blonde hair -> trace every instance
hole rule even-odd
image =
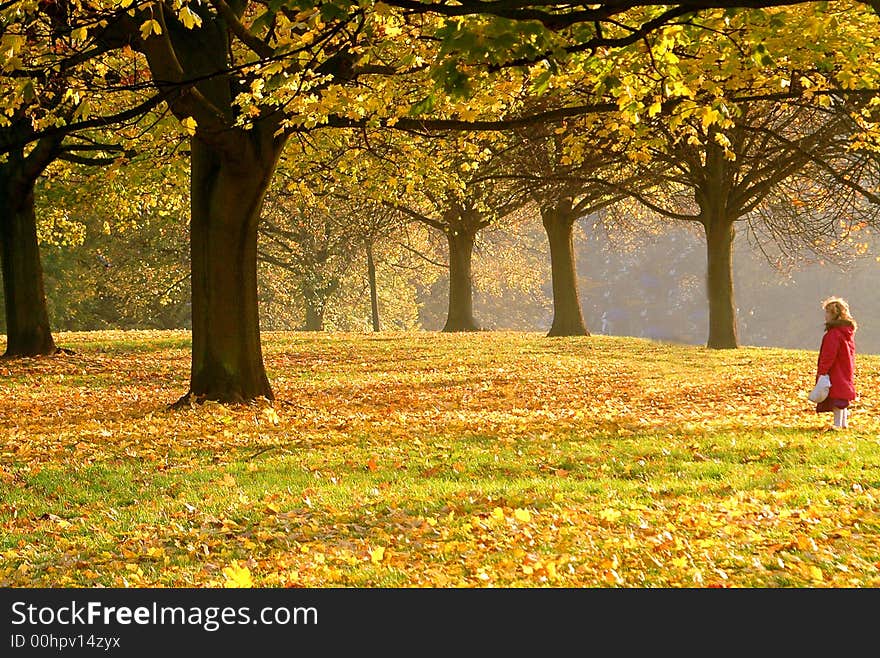
[[[851,314],[848,302],[844,299],[840,297],[830,297],[822,301],[822,308],[831,312],[833,318],[828,322],[826,322],[826,330],[832,326],[847,324],[852,326],[854,330],[857,329],[857,323]]]

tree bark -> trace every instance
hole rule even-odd
[[[381,330],[379,313],[375,263],[373,255],[372,244],[367,244],[367,259],[368,277],[370,293],[371,309],[371,316],[372,328],[375,333]]]
[[[442,332],[452,332],[479,331],[479,327],[473,316],[473,284],[471,264],[476,232],[459,229],[447,229],[446,234],[449,246],[449,299],[447,320]]]
[[[191,140],[191,207],[190,232],[192,307],[192,359],[189,391],[173,407],[209,400],[227,403],[249,402],[261,397],[274,399],[262,359],[258,306],[257,260],[258,225],[265,194],[284,144],[284,136],[277,136],[280,115],[271,113],[255,118],[246,129],[235,126],[235,90],[228,70],[231,65],[230,30],[224,16],[209,12],[205,4],[194,8],[202,18],[202,26],[187,30],[160,2],[153,8],[166,29],[163,33],[139,41],[159,90],[170,91],[169,107],[178,119],[195,119],[197,129]],[[235,2],[230,4],[235,15],[241,16],[246,3]],[[198,80],[193,89],[187,83]]]
[[[573,228],[575,217],[571,198],[561,198],[555,204],[541,207],[542,222],[548,237],[550,251],[554,314],[552,324],[547,336],[590,336],[583,318],[582,310],[578,292],[573,243]]]
[[[734,297],[733,268],[733,244],[735,235],[734,222],[726,217],[716,216],[704,222],[707,241],[707,291],[709,306],[709,334],[706,347],[714,349],[733,349],[738,347],[737,324]]]
[[[324,314],[326,306],[326,299],[318,292],[312,289],[305,289],[302,291],[305,307],[306,315],[303,327],[303,331],[314,331],[318,332],[324,330]]]
[[[264,196],[281,150],[281,144],[275,144],[256,126],[249,131],[231,129],[229,139],[237,139],[234,147],[220,148],[201,139],[198,134],[192,138],[191,173],[191,237],[193,339],[190,390],[180,402],[211,400],[222,402],[248,402],[260,397],[275,399],[264,367],[260,340],[257,271],[257,230]]]
[[[21,158],[11,153],[0,175],[0,247],[4,290],[7,333],[7,346],[2,358],[31,357],[57,354],[59,350],[56,346],[50,329],[37,235],[34,202],[34,181],[15,173],[16,164]]]

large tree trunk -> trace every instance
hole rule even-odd
[[[36,218],[34,206],[34,181],[26,180],[14,174],[15,163],[20,159],[16,154],[10,154],[10,159],[0,172],[0,247],[6,311],[7,343],[3,358],[32,357],[55,354],[59,351],[55,344],[50,330],[36,228]]]
[[[371,319],[373,332],[377,332],[381,330],[379,313],[375,263],[373,255],[372,244],[367,244],[367,264],[371,306]]]
[[[726,217],[717,215],[704,222],[707,241],[707,290],[709,306],[709,334],[706,347],[716,349],[730,349],[738,347],[738,343],[734,297],[733,268],[733,245],[735,233],[734,223]]]
[[[209,12],[205,3],[193,8],[202,17],[202,27],[187,29],[168,12],[161,17],[168,32],[144,39],[138,45],[146,55],[153,77],[160,89],[170,93],[169,107],[178,119],[194,119],[198,128],[191,140],[191,208],[190,231],[192,307],[192,359],[189,391],[175,406],[208,400],[236,403],[274,397],[263,363],[258,312],[257,253],[258,227],[264,196],[284,144],[283,136],[276,137],[280,116],[272,113],[254,119],[246,130],[235,126],[234,98],[238,91],[227,73],[230,65],[229,29],[223,16]],[[229,3],[233,12],[240,16],[247,3]],[[165,12],[163,3],[156,3],[156,11]],[[198,79],[194,90],[186,83]]]
[[[197,401],[244,402],[261,397],[274,398],[264,367],[261,349],[258,307],[257,258],[257,230],[264,196],[282,146],[260,136],[259,126],[246,132],[235,129],[235,147],[218,148],[195,136],[192,140],[191,171],[191,238],[193,339],[190,390],[181,402],[193,398]]]
[[[473,316],[473,285],[471,263],[476,233],[459,229],[447,230],[446,234],[449,245],[449,299],[447,320],[442,332],[448,332],[479,331],[479,327]]]
[[[578,292],[573,243],[573,228],[575,217],[570,197],[558,200],[555,206],[541,207],[542,222],[548,237],[550,251],[554,312],[553,321],[547,336],[590,336],[584,321]]]

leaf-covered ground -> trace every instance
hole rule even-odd
[[[58,333],[56,340],[76,354],[0,363],[0,586],[122,587],[243,586],[274,587],[880,587],[880,356],[860,355],[850,430],[829,432],[830,414],[817,415],[805,397],[813,381],[816,352],[754,348],[719,351],[619,337],[548,338],[535,333],[264,334],[264,354],[277,401],[236,407],[208,404],[176,412],[167,408],[187,390],[190,336],[185,332]]]

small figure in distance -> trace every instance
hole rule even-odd
[[[851,314],[848,302],[841,297],[830,297],[821,302],[825,313],[825,331],[822,339],[818,357],[816,379],[823,375],[830,377],[831,386],[827,397],[816,405],[816,413],[833,412],[833,429],[847,429],[850,402],[857,398],[854,382],[855,358],[856,350],[854,336],[858,326]]]

